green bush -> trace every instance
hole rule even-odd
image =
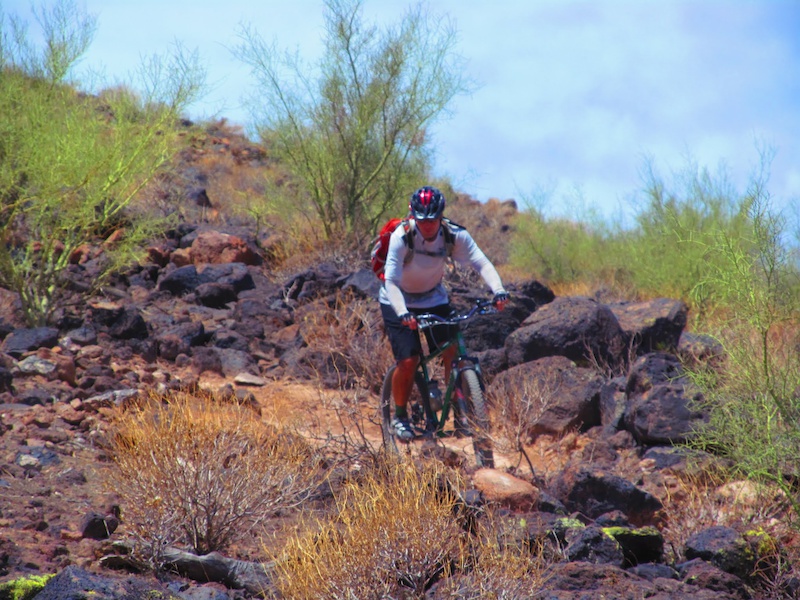
[[[752,201],[748,194],[738,194],[724,170],[715,176],[690,162],[668,183],[648,164],[645,179],[645,204],[636,217],[637,226],[628,239],[626,247],[633,284],[646,295],[667,295],[690,301],[696,313],[703,313],[719,302],[719,291],[709,282],[709,275],[720,266],[720,256],[714,251],[721,233],[726,235],[730,243],[739,246],[748,244],[749,210]]]
[[[520,215],[515,222],[515,231],[511,241],[510,262],[516,269],[532,274],[558,289],[570,288],[580,284],[589,287],[607,285],[616,290],[624,290],[627,265],[624,261],[618,260],[620,247],[624,244],[624,236],[602,223],[583,223],[560,218],[547,219],[535,210],[530,210]]]
[[[693,317],[699,319],[724,302],[725,290],[720,290],[713,274],[725,268],[725,257],[717,251],[722,242],[745,252],[754,252],[751,236],[753,193],[738,193],[724,170],[715,175],[690,162],[670,180],[665,180],[649,162],[644,171],[644,188],[632,226],[626,227],[596,219],[586,221],[544,217],[540,211],[531,208],[519,217],[512,241],[511,262],[516,269],[540,277],[554,288],[574,293],[577,289],[606,289],[621,297],[636,298],[667,296],[683,299],[691,305]],[[762,157],[762,174],[767,158]]]
[[[785,244],[785,220],[770,208],[768,195],[761,180],[755,180],[751,186],[747,221],[749,228],[746,236],[735,238],[724,232],[718,232],[714,245],[709,247],[709,272],[698,284],[713,289],[719,309],[703,323],[703,331],[714,336],[723,347],[723,363],[712,368],[694,370],[693,377],[704,391],[710,422],[699,430],[693,444],[731,459],[732,469],[737,475],[776,485],[791,499],[796,514],[800,509],[793,487],[800,473],[800,432],[797,427],[800,416],[800,314],[800,275],[797,264]]]
[[[4,28],[0,36],[2,64],[0,82],[0,285],[18,293],[27,319],[31,325],[47,323],[68,283],[63,275],[80,251],[94,244],[102,249],[103,264],[94,285],[101,285],[109,274],[139,257],[141,245],[165,225],[136,203],[143,188],[176,151],[177,122],[182,110],[198,93],[202,75],[192,58],[179,52],[170,63],[155,57],[141,68],[143,93],[108,91],[97,98],[79,91],[65,80],[73,64],[88,47],[94,22],[65,1],[40,17],[45,33],[44,48],[40,51],[27,42],[26,31],[17,24],[12,37]]]
[[[317,218],[317,229],[325,240],[349,239],[361,243],[372,236],[386,212],[397,209],[426,174],[429,154],[426,130],[444,111],[454,96],[466,90],[458,58],[453,52],[455,33],[448,20],[431,17],[419,6],[411,9],[398,25],[382,30],[364,23],[361,2],[354,0],[325,0],[325,51],[319,64],[311,67],[265,43],[253,28],[243,28],[237,56],[251,67],[259,88],[253,104],[257,127],[265,145],[289,168],[303,191],[302,202],[295,204],[295,216],[311,213]]]

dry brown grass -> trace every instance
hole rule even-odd
[[[534,469],[531,459],[526,450],[526,445],[531,443],[531,432],[546,411],[555,401],[559,386],[556,376],[542,380],[534,379],[515,372],[508,372],[499,377],[495,378],[487,391],[489,404],[493,407],[493,415],[492,436],[497,450],[518,453],[521,459],[525,458],[532,473]]]
[[[454,575],[442,583],[436,590],[436,598],[444,599],[497,600],[514,600],[534,597],[535,593],[541,590],[547,578],[547,567],[553,563],[554,559],[547,556],[547,549],[543,543],[528,544],[508,543],[499,532],[505,529],[500,523],[489,515],[480,522],[480,530],[474,539],[466,563],[461,564]]]
[[[338,379],[342,388],[354,383],[363,388],[378,390],[384,375],[394,361],[391,350],[383,330],[382,320],[377,302],[345,292],[336,297],[333,307],[318,307],[305,310],[301,325],[301,334],[306,344],[312,349],[330,357],[330,364],[339,369]]]
[[[455,474],[436,464],[417,467],[409,463],[387,462],[346,483],[336,498],[337,512],[332,517],[306,521],[306,526],[291,538],[275,558],[277,587],[282,597],[300,600],[321,598],[342,599],[421,598],[426,588],[439,577],[449,574],[454,565],[462,561],[465,554],[466,534],[456,516],[457,498],[453,490],[459,486]]]
[[[264,424],[251,408],[228,402],[220,402],[213,394],[177,392],[164,396],[153,394],[127,410],[119,410],[113,422],[109,448],[115,468],[108,471],[108,485],[119,497],[126,529],[135,540],[138,554],[156,568],[160,567],[163,550],[172,545],[183,545],[200,554],[222,550],[282,509],[298,506],[316,489],[322,478],[321,466],[311,446],[289,430]]]

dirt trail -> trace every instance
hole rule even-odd
[[[326,390],[307,382],[277,381],[262,387],[246,388],[253,394],[262,410],[262,417],[268,421],[279,422],[294,426],[314,439],[323,440],[333,436],[347,436],[354,441],[366,440],[374,450],[379,450],[383,440],[380,424],[377,395],[364,390],[352,391]],[[512,469],[522,475],[530,473],[528,459],[539,477],[558,472],[572,453],[580,450],[587,443],[580,436],[570,435],[559,441],[544,435],[533,444],[525,446],[526,459],[508,443],[498,438],[494,451],[495,468],[503,470]],[[446,454],[466,461],[466,465],[475,465],[471,438],[446,437],[435,442],[420,439],[401,447],[401,455],[414,457],[423,452],[431,452],[434,446],[448,450]],[[230,381],[225,378],[210,375],[202,377],[200,385],[210,390],[217,390]]]

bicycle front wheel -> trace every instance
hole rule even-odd
[[[470,433],[472,437],[476,463],[478,467],[494,468],[493,448],[490,434],[491,430],[490,421],[484,395],[484,389],[479,375],[474,369],[468,368],[461,372],[459,378],[459,386],[463,399],[463,405],[458,408],[466,415]]]

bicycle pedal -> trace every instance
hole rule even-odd
[[[403,445],[407,445],[413,441],[417,437],[411,438],[404,438],[394,434],[392,434],[393,439],[398,443]]]

